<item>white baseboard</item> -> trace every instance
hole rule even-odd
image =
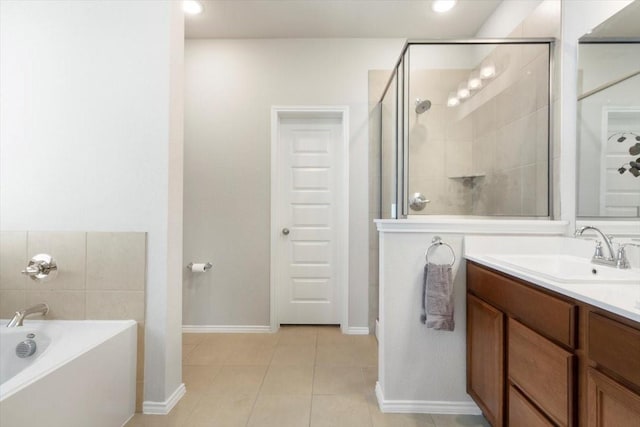
[[[167,415],[185,394],[186,390],[185,386],[182,382],[178,387],[171,395],[168,399],[162,402],[146,401],[143,402],[143,414],[160,415]]]
[[[413,400],[385,400],[383,394],[379,381],[377,381],[375,391],[376,395],[381,412],[386,413],[415,413],[438,414],[453,414],[476,415],[482,415],[480,408],[474,402],[462,401],[435,401]]]
[[[182,333],[271,333],[272,331],[270,325],[182,325]]]
[[[369,328],[367,327],[348,327],[344,333],[350,335],[368,335],[369,333]]]

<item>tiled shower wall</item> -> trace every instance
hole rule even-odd
[[[132,319],[138,322],[137,383],[137,411],[141,408],[142,399],[144,364],[144,337],[146,258],[146,233],[134,232],[35,232],[1,231],[0,236],[0,318],[11,318],[16,311],[38,303],[48,303],[50,310],[46,319],[83,320],[109,320]],[[47,282],[37,282],[21,274],[31,257],[41,253],[49,254],[57,261],[58,273],[56,278]]]

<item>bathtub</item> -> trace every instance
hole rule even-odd
[[[6,319],[0,322],[0,427],[26,427],[40,425],[55,427],[116,427],[124,425],[135,411],[137,325],[135,321],[25,321],[22,327],[6,328]],[[16,354],[16,346],[26,340],[33,340],[37,350],[30,356],[20,359]],[[23,344],[20,349],[23,353],[27,347]]]

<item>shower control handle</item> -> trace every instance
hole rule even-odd
[[[430,203],[430,200],[426,199],[426,197],[420,193],[413,193],[413,194],[409,199],[409,205],[411,209],[415,211],[419,211],[423,210],[428,203]]]
[[[282,234],[286,236],[287,235],[289,235],[290,231],[288,228],[283,228],[282,230]]]

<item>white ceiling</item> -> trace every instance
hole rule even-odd
[[[185,38],[377,38],[448,39],[473,37],[502,0],[460,0],[454,9],[444,14],[437,14],[431,10],[432,0],[208,0],[202,1],[205,11],[200,15],[186,17]]]

